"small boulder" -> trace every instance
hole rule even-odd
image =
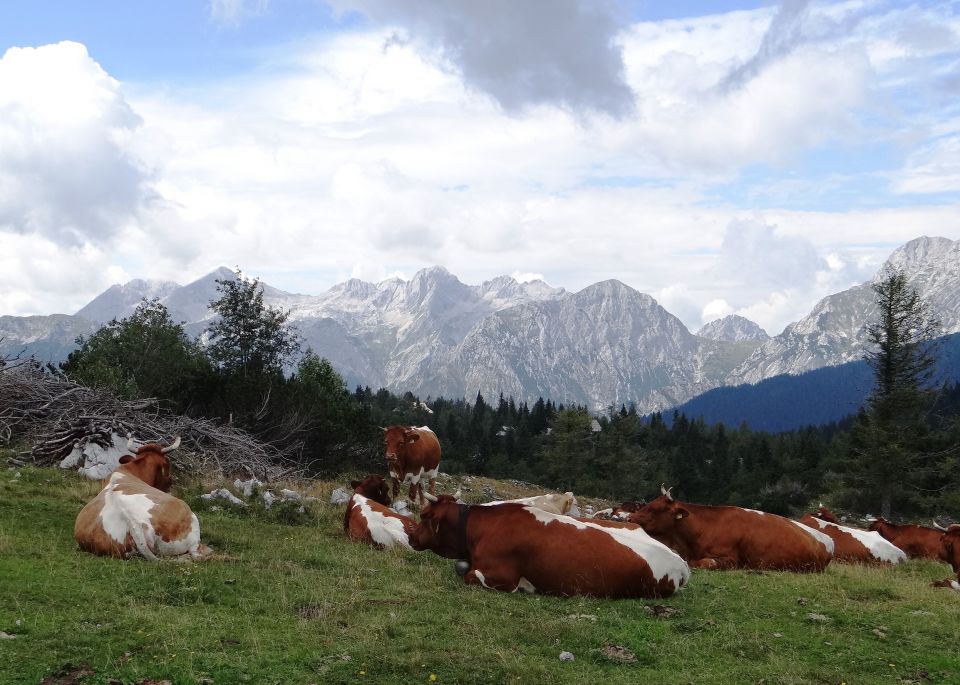
[[[241,500],[225,488],[220,488],[206,494],[201,495],[201,499],[207,500],[222,499],[226,500],[234,505],[242,506],[246,506],[246,503]]]
[[[574,654],[568,651],[562,651],[559,656],[559,661],[574,661],[575,659]]]
[[[351,496],[348,492],[341,488],[337,488],[333,490],[331,496],[330,503],[334,505],[342,505],[348,502]]]
[[[235,490],[243,494],[243,496],[248,498],[251,497],[252,493],[255,488],[260,489],[265,484],[254,477],[246,481],[243,481],[238,478],[233,483]]]

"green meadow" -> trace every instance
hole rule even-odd
[[[49,683],[371,683],[785,683],[960,683],[960,593],[930,588],[929,581],[949,576],[947,565],[914,561],[889,570],[832,564],[824,575],[695,571],[688,588],[670,600],[605,600],[503,594],[463,585],[451,562],[429,553],[381,551],[347,541],[342,534],[342,507],[327,504],[334,482],[297,483],[293,487],[321,498],[301,514],[292,507],[215,510],[198,496],[213,484],[188,483],[174,489],[200,516],[204,541],[216,550],[216,557],[203,564],[98,558],[78,551],[72,536],[74,517],[99,486],[57,469],[4,468],[0,472],[0,632],[0,681],[3,685]],[[522,494],[514,485],[503,483],[499,491]],[[562,650],[575,654],[574,661],[559,661]]]

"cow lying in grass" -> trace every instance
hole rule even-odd
[[[561,494],[553,493],[549,494],[506,500],[501,500],[484,503],[478,506],[487,506],[508,503],[514,503],[532,506],[556,514],[571,514],[576,504],[576,499],[572,492],[568,492]]]
[[[105,481],[105,486],[98,495],[81,510],[76,519],[74,534],[80,548],[94,554],[124,558],[137,555],[153,560],[163,557],[176,557],[201,561],[211,554],[211,550],[200,542],[199,520],[186,503],[168,493],[172,482],[167,454],[177,448],[181,442],[178,437],[171,446],[165,447],[150,442],[134,450],[132,440],[127,440],[130,454],[120,457],[120,465]]]
[[[822,572],[832,559],[834,544],[829,537],[798,522],[776,515],[737,507],[696,505],[675,501],[668,490],[661,487],[662,495],[628,516],[630,522],[638,524],[653,537],[677,552],[694,567],[714,569],[758,569],[809,572]]]
[[[835,544],[834,559],[840,562],[870,564],[896,564],[906,560],[907,556],[905,552],[876,532],[840,525],[829,510],[821,505],[818,512],[804,515],[800,520],[803,524],[819,530],[832,538]]]
[[[680,557],[637,527],[601,525],[589,520],[554,514],[529,505],[510,503],[482,506],[461,504],[449,495],[434,496],[427,494],[428,504],[421,513],[421,523],[409,536],[414,550],[431,550],[444,557],[465,560],[464,579],[466,583],[509,592],[517,591],[557,595],[583,595],[614,598],[670,596],[686,584],[690,574],[689,567]]]
[[[361,481],[352,481],[350,486],[354,488],[354,493],[347,502],[344,518],[344,530],[350,539],[370,544],[380,549],[397,546],[411,550],[408,535],[418,526],[415,521],[394,511],[389,508],[390,501],[386,481],[381,475],[370,475]]]
[[[942,531],[940,559],[950,565],[956,575],[956,579],[950,578],[941,581],[933,582],[934,587],[947,587],[960,592],[960,524],[953,524],[945,528],[941,527],[934,522],[936,529]]]
[[[933,528],[912,524],[893,524],[881,517],[871,520],[869,530],[877,532],[883,537],[904,551],[909,558],[924,558],[936,560],[940,558],[942,532]]]

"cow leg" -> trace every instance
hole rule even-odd
[[[698,568],[716,570],[724,570],[733,569],[738,567],[736,560],[729,557],[718,557],[716,558],[705,558],[694,560],[690,560],[688,563],[691,568]]]
[[[394,501],[398,498],[400,490],[400,480],[396,477],[392,477],[392,496],[391,500]]]
[[[436,495],[435,490],[436,478],[434,477],[429,479],[429,493],[432,495]]]
[[[486,571],[473,567],[464,576],[465,583],[475,585],[479,585],[485,588],[511,592],[516,591],[521,584],[521,578],[519,573],[509,571],[507,568],[502,568],[492,569],[488,567]]]

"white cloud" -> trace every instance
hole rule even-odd
[[[85,46],[69,41],[37,48],[9,48],[0,61],[0,231],[43,235],[61,243],[75,245],[106,240],[123,226],[135,220],[150,195],[147,185],[149,174],[141,162],[130,153],[129,142],[141,121],[128,104],[118,83],[88,56]]]
[[[545,281],[545,276],[541,273],[514,271],[511,275],[518,283],[525,283],[535,281]]]
[[[734,313],[734,308],[724,299],[720,298],[709,301],[703,308],[701,315],[701,322],[705,324],[732,314]]]
[[[911,154],[895,185],[896,191],[902,193],[939,193],[960,191],[960,135],[942,137]]]

